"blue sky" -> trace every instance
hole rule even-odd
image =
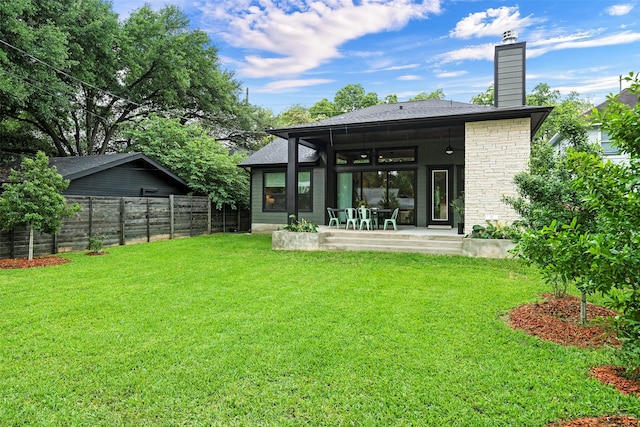
[[[493,52],[504,30],[517,30],[520,42],[527,42],[527,93],[542,81],[564,94],[574,91],[596,103],[602,102],[607,94],[619,91],[619,76],[640,71],[640,0],[530,0],[508,1],[446,0],[113,0],[113,9],[123,17],[146,3],[157,9],[167,4],[176,4],[189,16],[192,27],[205,30],[218,49],[223,68],[234,71],[236,77],[249,91],[249,101],[278,113],[297,103],[307,107],[324,98],[332,100],[337,90],[350,83],[359,83],[369,92],[376,92],[381,99],[390,94],[396,94],[401,102],[423,91],[444,90],[447,99],[469,102],[472,96],[484,91],[493,82]]]

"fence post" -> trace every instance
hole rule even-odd
[[[93,235],[93,197],[90,196],[89,199],[89,237],[92,237]]]
[[[208,197],[207,196],[208,204],[208,209],[207,224],[207,228],[208,234],[211,234],[212,220],[211,221],[212,209],[212,203],[210,198]]]
[[[175,214],[174,209],[174,196],[172,193],[170,196],[169,194],[170,212],[170,239],[173,240],[174,238],[174,234],[175,230],[174,225],[174,218]]]
[[[190,211],[190,234],[189,232],[190,237],[193,237],[193,196],[191,195],[189,195]]]
[[[120,231],[120,245],[125,245],[126,243],[125,229],[126,229],[125,225],[126,213],[125,211],[126,207],[125,199],[124,197],[120,197]]]
[[[147,238],[147,242],[150,242],[151,240],[150,220],[150,206],[149,197],[146,197],[146,220]]]
[[[226,206],[224,203],[222,206],[222,231],[223,233],[226,232]]]

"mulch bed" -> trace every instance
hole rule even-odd
[[[509,314],[509,324],[515,329],[520,329],[531,335],[563,345],[595,348],[599,348],[606,344],[619,347],[620,343],[611,331],[607,331],[602,325],[593,325],[583,326],[580,321],[580,299],[571,295],[566,295],[558,298],[551,294],[542,294],[546,301],[524,305],[513,310]],[[589,320],[611,317],[617,315],[615,311],[591,304],[587,304],[587,315]]]
[[[605,416],[597,418],[583,418],[563,423],[555,423],[547,425],[547,427],[636,427],[640,426],[640,421],[632,417]]]
[[[604,322],[583,326],[580,322],[580,299],[574,296],[566,295],[558,299],[552,294],[542,294],[546,301],[524,305],[513,310],[509,313],[508,320],[509,325],[515,329],[524,330],[527,334],[563,345],[567,345],[591,348],[599,348],[605,345],[619,346],[620,342],[616,339],[615,335],[604,326]],[[624,371],[623,367],[609,366],[601,366],[591,369],[590,375],[596,379],[615,388],[625,394],[634,393],[640,396],[640,381],[631,381],[622,377]],[[640,427],[640,420],[632,417],[622,416],[603,416],[598,418],[584,418],[563,422],[551,423],[546,427]],[[587,314],[589,319],[605,318],[616,315],[615,311],[588,303]]]
[[[27,259],[0,259],[0,269],[17,269],[52,266],[64,264],[70,262],[71,260],[66,258],[51,256],[47,257],[43,257],[35,258],[30,261]]]

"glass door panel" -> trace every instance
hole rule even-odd
[[[362,183],[363,181],[362,195],[368,207],[382,207],[381,204],[385,198],[386,188],[386,173],[381,171],[373,171],[371,172],[363,172],[363,176]]]
[[[449,220],[449,171],[447,170],[432,170],[431,175],[431,221],[435,223],[440,222],[448,222]]]
[[[392,209],[399,208],[398,224],[410,225],[415,224],[415,194],[414,190],[415,182],[415,174],[413,170],[408,171],[390,171],[388,174],[388,208]]]

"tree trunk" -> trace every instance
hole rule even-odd
[[[583,291],[582,290],[581,297],[582,295],[581,300],[580,319],[582,324],[585,325],[587,322],[587,294]]]
[[[33,224],[29,222],[29,238],[28,255],[28,259],[29,261],[33,260],[33,255],[34,237]]]

